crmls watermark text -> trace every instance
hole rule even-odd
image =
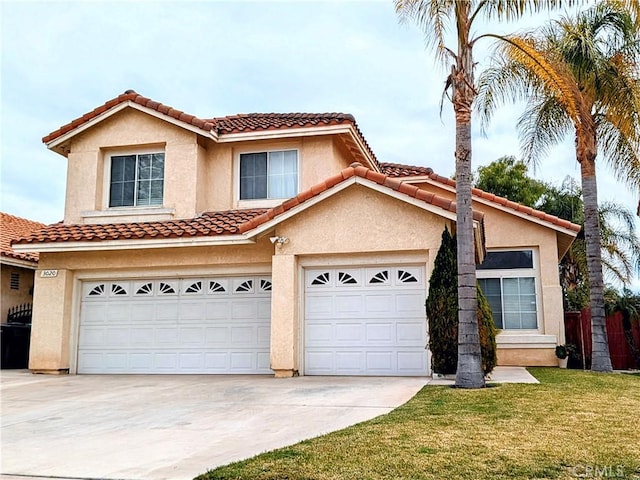
[[[618,477],[620,478],[625,476],[625,470],[623,465],[578,465],[570,468],[571,475],[577,478],[614,478]]]

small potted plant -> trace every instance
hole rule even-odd
[[[558,366],[561,368],[567,368],[568,361],[570,356],[575,355],[576,349],[574,345],[570,344],[566,344],[562,345],[557,345],[555,349],[555,353],[558,360]]]

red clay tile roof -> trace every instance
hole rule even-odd
[[[477,188],[472,188],[472,195],[484,199],[511,209],[518,212],[537,218],[563,228],[578,232],[581,230],[581,226],[560,218],[532,208],[511,201],[505,198],[489,193]],[[455,180],[435,174],[432,169],[425,167],[386,163],[380,163],[381,171],[388,175],[396,177],[419,176],[427,176],[432,180],[449,186],[455,188],[456,184]]]
[[[214,236],[246,233],[342,182],[354,176],[364,178],[408,196],[450,212],[456,212],[456,203],[414,186],[371,170],[358,163],[354,163],[339,173],[271,209],[234,210],[221,212],[207,212],[193,219],[138,223],[100,224],[75,224],[67,225],[60,223],[49,226],[13,243],[28,244],[59,242],[117,240]],[[474,212],[474,219],[481,222],[484,216],[479,212]]]
[[[418,176],[427,176],[433,173],[432,169],[428,167],[399,164],[383,162],[380,162],[379,165],[383,174],[393,177]]]
[[[213,118],[208,121],[216,124],[218,133],[238,133],[250,130],[254,131],[259,130],[268,130],[284,128],[310,127],[328,125],[334,125],[348,123],[355,124],[355,120],[353,116],[349,114],[339,113],[251,113],[247,114],[239,114],[231,116]]]
[[[29,253],[15,252],[11,247],[11,241],[26,236],[34,232],[47,226],[42,223],[29,220],[15,216],[6,213],[0,212],[0,256],[37,263],[39,257],[37,253]]]
[[[264,213],[267,209],[246,209],[216,212],[207,212],[198,217],[191,219],[150,222],[104,224],[67,224],[59,223],[51,225],[41,230],[36,231],[13,243],[18,244],[26,244],[73,241],[94,241],[136,239],[183,238],[228,235],[239,233],[239,226]]]
[[[350,114],[338,113],[254,113],[202,119],[152,100],[139,94],[133,90],[128,90],[122,94],[45,136],[41,141],[48,143],[80,126],[121,103],[129,101],[133,102],[194,126],[208,133],[212,131],[218,134],[243,133],[249,131],[257,131],[348,124],[352,124],[371,157],[377,162],[375,156],[357,125],[354,117]]]
[[[354,163],[338,174],[333,176],[290,199],[278,206],[268,210],[263,214],[240,226],[239,231],[243,233],[253,229],[293,208],[307,201],[338,184],[354,176],[364,178],[408,196],[412,197],[450,212],[456,212],[456,203],[396,179],[369,169],[358,163]],[[473,220],[483,221],[483,213],[473,211]]]

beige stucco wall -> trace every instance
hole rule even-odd
[[[73,137],[70,143],[70,152],[68,156],[67,183],[65,209],[65,223],[84,223],[82,212],[100,211],[108,208],[108,186],[109,180],[106,176],[105,161],[110,154],[133,152],[141,148],[165,152],[165,180],[164,207],[175,209],[175,218],[184,218],[193,217],[195,208],[197,160],[198,148],[196,134],[136,110],[125,109],[104,120],[97,125]],[[113,222],[114,218],[108,218],[105,222]],[[145,218],[132,218],[131,220],[145,220]]]
[[[514,349],[501,349],[499,348],[497,353],[498,357],[498,365],[507,366],[558,366],[558,360],[555,354],[555,349],[551,348],[541,349],[528,348]]]
[[[211,139],[131,108],[126,108],[72,138],[69,145],[65,215],[65,223],[111,223],[116,222],[162,220],[173,218],[191,218],[205,211],[272,206],[280,202],[239,202],[239,153],[287,149],[296,149],[299,153],[299,191],[303,191],[333,175],[353,162],[353,157],[335,135],[308,136],[280,139],[238,141],[218,143]],[[135,153],[139,149],[165,152],[165,170],[164,201],[162,207],[150,207],[151,212],[142,212],[140,208],[110,209],[111,215],[106,217],[98,213],[108,209],[108,159],[111,154]],[[121,212],[119,216],[113,216],[113,212]]]
[[[70,334],[73,304],[73,275],[69,270],[60,269],[55,277],[47,278],[42,278],[38,269],[35,279],[35,295],[32,321],[29,368],[36,373],[63,373],[68,371],[70,364]]]
[[[24,304],[31,304],[33,301],[34,273],[35,269],[29,269],[2,263],[0,267],[0,323],[6,323],[9,308]],[[11,273],[15,273],[19,274],[19,289],[12,289],[10,283]]]

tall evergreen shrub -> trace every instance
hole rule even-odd
[[[442,237],[441,245],[436,256],[434,267],[429,283],[429,294],[425,304],[428,321],[429,335],[429,347],[432,357],[432,372],[442,374],[455,374],[457,366],[458,340],[458,316],[456,238],[445,228]],[[491,373],[496,364],[496,346],[495,339],[496,331],[491,311],[488,303],[478,286],[478,320],[483,369],[485,374]]]

